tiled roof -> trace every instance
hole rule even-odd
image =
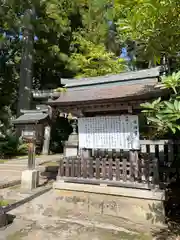
[[[129,85],[113,86],[110,88],[93,88],[85,90],[67,90],[67,92],[61,93],[61,95],[57,100],[53,101],[49,101],[48,104],[53,105],[60,105],[75,104],[79,102],[83,103],[91,101],[92,102],[103,100],[122,99],[122,100],[128,98],[136,98],[136,97],[144,95],[145,96],[153,94],[153,93],[161,90],[155,87],[155,83],[149,83],[147,84],[133,84]]]
[[[31,113],[26,113],[22,115],[16,119],[12,121],[14,125],[15,124],[22,124],[33,123],[37,123],[41,121],[46,119],[48,116],[48,114],[40,112],[33,112]]]
[[[123,83],[128,82],[134,80],[139,80],[143,79],[143,80],[147,79],[158,78],[160,75],[161,67],[154,67],[156,68],[147,69],[136,71],[124,72],[124,73],[108,75],[102,76],[85,78],[77,79],[61,79],[61,84],[65,85],[66,88],[75,88],[85,86],[97,85],[114,83],[115,82],[121,82]]]

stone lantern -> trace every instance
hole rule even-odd
[[[22,115],[13,121],[13,123],[17,129],[21,132],[21,137],[22,137],[24,141],[28,143],[28,169],[22,172],[21,183],[23,189],[30,190],[37,187],[39,182],[39,173],[36,169],[35,153],[36,145],[39,141],[43,140],[46,133],[44,133],[46,129],[47,126],[49,126],[49,119],[50,121],[49,113],[47,110],[43,109],[38,109],[36,110],[25,110],[21,111]]]

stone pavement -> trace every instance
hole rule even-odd
[[[5,163],[0,163],[0,184],[3,184],[10,181],[19,180],[21,179],[21,173],[22,171],[27,169],[28,163],[27,157],[25,158],[17,159],[13,159],[3,162]],[[44,155],[36,157],[36,164],[38,167],[38,169],[43,171],[44,167],[41,167],[40,165],[46,162],[53,161],[58,161],[63,156],[59,154],[55,154],[57,155]]]
[[[148,240],[152,239],[150,235],[143,232],[139,232],[135,230],[130,228],[130,226],[122,224],[115,225],[112,223],[106,223],[102,221],[96,221],[96,219],[82,218],[80,211],[78,216],[72,216],[70,211],[66,216],[61,209],[59,212],[57,209],[58,203],[58,199],[59,195],[53,190],[50,191],[46,193],[27,203],[13,210],[9,213],[16,216],[12,224],[7,227],[7,228],[0,231],[0,240],[32,240],[30,239],[39,240],[75,240],[73,239],[82,240]]]
[[[37,240],[75,240],[73,239],[81,240],[112,240],[176,240],[180,239],[177,235],[172,233],[167,229],[163,229],[157,228],[157,232],[143,224],[138,224],[134,218],[129,222],[126,218],[126,216],[118,217],[113,216],[113,221],[109,221],[106,217],[103,217],[94,213],[89,215],[84,215],[83,212],[82,205],[77,203],[77,208],[73,210],[71,204],[73,203],[69,200],[66,204],[69,205],[65,208],[62,208],[59,199],[60,197],[59,192],[52,189],[40,196],[14,209],[9,212],[10,216],[14,218],[13,222],[5,228],[0,228],[0,240],[30,240],[32,239]],[[10,199],[14,199],[14,195],[19,199],[24,198],[23,193],[19,193],[19,190],[10,188],[7,192],[10,191],[6,196]],[[5,194],[4,189],[3,192]]]

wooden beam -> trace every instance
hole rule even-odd
[[[132,114],[133,113],[133,109],[132,106],[128,106],[128,113]]]
[[[133,113],[133,109],[136,110],[137,110],[141,109],[140,104],[144,101],[131,101],[127,102],[107,102],[95,104],[90,104],[90,103],[82,105],[70,105],[66,107],[64,106],[58,106],[58,110],[59,109],[64,112],[69,112],[78,117],[84,116],[84,113],[102,112],[115,111],[127,111],[132,114]]]
[[[102,104],[100,105],[95,105],[85,106],[84,111],[85,112],[89,113],[96,112],[112,111],[127,110],[128,110],[128,104]]]

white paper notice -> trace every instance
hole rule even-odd
[[[79,118],[78,120],[79,142],[79,148],[96,149],[122,149],[126,150],[131,149],[139,149],[139,130],[138,115],[122,115],[120,116],[110,116]]]

